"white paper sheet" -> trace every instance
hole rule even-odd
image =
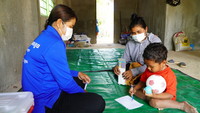
[[[129,95],[125,96],[115,99],[115,101],[119,102],[121,104],[129,110],[135,109],[140,107],[144,105],[140,103],[133,99],[129,96],[127,96]]]

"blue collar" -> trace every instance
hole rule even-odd
[[[46,29],[44,30],[47,32],[51,35],[52,35],[59,40],[61,40],[63,43],[65,47],[66,47],[66,46],[65,42],[64,42],[59,34],[55,28],[49,25],[48,25]]]
[[[61,40],[63,39],[61,37],[55,28],[49,25],[48,25],[46,29],[44,30],[46,31],[50,33],[50,34],[55,36],[57,38]]]

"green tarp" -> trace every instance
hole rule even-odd
[[[89,75],[92,81],[91,82],[88,86],[87,89],[88,92],[93,92],[97,93],[102,96],[105,99],[106,103],[106,107],[104,113],[147,113],[145,112],[152,113],[183,113],[185,112],[175,109],[165,109],[161,111],[159,111],[155,108],[151,107],[147,102],[135,97],[136,100],[141,103],[144,104],[142,107],[136,109],[130,110],[128,110],[117,102],[116,103],[115,99],[123,96],[128,95],[128,93],[129,87],[127,86],[118,85],[117,82],[117,78],[112,71],[105,71],[107,70],[111,70],[116,64],[119,58],[122,56],[124,49],[69,49],[68,51],[67,49],[67,54],[69,65],[72,70],[82,71],[86,71],[88,72],[84,72]],[[173,69],[177,77],[177,83],[178,81],[177,90],[177,101],[186,101],[191,104],[198,109],[199,113],[200,111],[200,81],[197,80],[186,75],[178,70]],[[101,70],[106,70],[104,71],[99,72],[95,72],[93,71],[98,71]]]

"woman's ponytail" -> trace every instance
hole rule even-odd
[[[74,11],[69,7],[65,5],[60,4],[56,6],[55,6],[52,10],[48,18],[45,23],[44,28],[46,29],[49,24],[51,26],[53,23],[54,22],[58,20],[58,19],[62,19],[63,22],[66,22],[73,18],[75,18],[77,21],[77,17]]]
[[[131,22],[129,26],[130,31],[133,27],[138,26],[140,26],[145,29],[146,29],[147,26],[145,22],[141,16],[140,18],[137,14],[133,13],[131,16]]]

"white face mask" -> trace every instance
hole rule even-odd
[[[63,36],[63,33],[61,37],[63,41],[67,41],[68,40],[72,37],[73,31],[73,29],[65,25],[66,29],[66,32]]]
[[[143,33],[136,35],[132,35],[132,39],[136,41],[137,42],[142,42],[146,37],[145,33]]]

